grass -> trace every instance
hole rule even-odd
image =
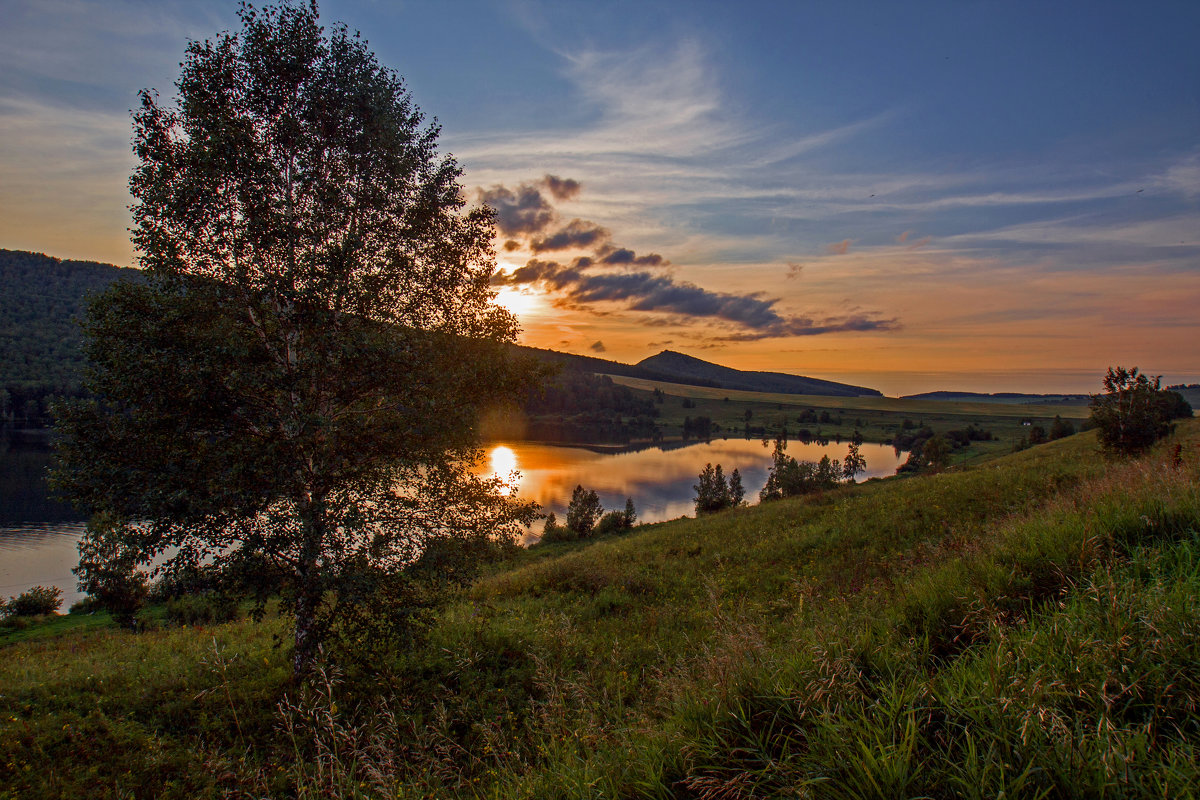
[[[104,631],[8,645],[0,666],[0,797],[310,796],[538,798],[619,797],[1187,797],[1199,784],[1200,713],[1200,422],[1187,421],[1164,447],[1135,462],[1109,462],[1097,456],[1095,437],[1087,433],[932,477],[871,482],[815,496],[639,528],[617,539],[541,547],[489,573],[443,609],[425,641],[369,673],[326,673],[306,692],[289,685],[285,653],[272,644],[282,620],[129,634]],[[1170,466],[1172,444],[1182,444],[1184,466]]]

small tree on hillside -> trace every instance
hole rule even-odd
[[[728,480],[728,488],[729,502],[731,507],[737,507],[744,504],[745,491],[740,474],[739,470],[735,468],[730,474]]]
[[[1103,380],[1104,394],[1092,395],[1090,420],[1098,430],[1099,439],[1105,449],[1115,454],[1128,455],[1139,453],[1170,432],[1175,399],[1167,396],[1175,393],[1162,391],[1160,378],[1151,379],[1136,368],[1110,367]]]
[[[603,511],[598,495],[595,491],[585,489],[578,484],[573,493],[567,510],[566,527],[580,537],[585,537],[589,535],[602,515]]]
[[[921,452],[923,460],[928,467],[935,472],[943,470],[949,465],[952,453],[952,447],[945,437],[939,434],[927,440],[924,444]]]
[[[633,501],[631,497],[627,497],[627,499],[624,510],[624,527],[628,529],[634,527],[637,519],[637,515]]]
[[[712,513],[741,504],[744,494],[740,473],[735,469],[729,478],[725,477],[721,464],[715,466],[709,463],[698,477],[698,483],[693,488],[696,493],[694,502],[697,515]]]
[[[867,465],[865,457],[860,454],[859,447],[860,442],[856,442],[852,440],[848,448],[847,454],[842,466],[843,475],[849,483],[854,483],[856,475],[865,471]]]

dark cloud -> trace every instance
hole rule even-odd
[[[579,219],[575,219],[559,230],[546,236],[533,239],[531,243],[531,248],[534,253],[577,248],[591,248],[605,244],[611,235],[608,230],[596,224]]]
[[[504,250],[508,252],[514,251],[520,248],[521,244],[515,240],[510,239],[505,242],[504,246]]]
[[[575,308],[603,302],[624,302],[631,310],[679,315],[685,318],[708,318],[734,324],[746,330],[725,337],[731,341],[752,340],[777,337],[813,335],[843,331],[889,330],[897,327],[896,319],[878,319],[862,313],[816,320],[806,317],[781,315],[774,307],[779,299],[767,298],[758,293],[736,294],[711,291],[689,283],[678,283],[672,277],[645,272],[591,273],[587,271],[594,263],[591,258],[577,258],[569,267],[558,262],[533,259],[510,274],[494,276],[493,283],[503,285],[539,283],[548,288],[564,292],[563,302]]]
[[[478,190],[480,200],[494,209],[496,213],[496,224],[499,232],[507,236],[532,236],[541,232],[556,222],[558,217],[546,194],[558,201],[573,199],[581,190],[581,184],[576,180],[547,174],[541,180],[520,183],[514,188],[500,185]],[[510,239],[505,245],[505,249],[510,251],[519,247],[519,243]]]
[[[600,263],[608,265],[622,265],[658,267],[669,263],[660,255],[653,253],[639,257],[631,250],[624,248],[618,248],[614,249],[608,248],[601,253]]]
[[[509,236],[536,234],[554,222],[555,216],[554,210],[535,184],[523,183],[514,189],[499,185],[479,191],[480,199],[495,210],[497,228],[503,234]]]
[[[602,341],[598,340],[591,345],[590,345],[589,349],[593,351],[598,353],[602,353],[606,352],[606,348]]]
[[[581,184],[577,181],[573,179],[565,179],[552,175],[548,174],[543,177],[542,183],[549,192],[559,201],[569,200],[578,195],[581,189]]]
[[[800,276],[803,270],[803,264],[795,262],[788,262],[788,268],[786,277],[789,279],[795,279]]]
[[[534,283],[542,283],[556,289],[561,289],[584,278],[580,269],[565,266],[557,262],[531,259],[524,265],[507,274],[496,272],[491,279],[492,285],[520,285]]]

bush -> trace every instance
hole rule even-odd
[[[169,624],[182,625],[212,624],[232,621],[238,617],[239,607],[236,599],[229,595],[208,593],[204,594],[187,595],[170,599],[166,602],[165,611],[166,620]]]
[[[576,538],[572,532],[565,526],[559,525],[555,514],[551,512],[548,514],[539,543],[547,543],[559,541],[566,541]]]
[[[28,617],[52,614],[56,612],[62,603],[62,591],[56,587],[47,587],[38,585],[15,597],[11,598],[1,606],[5,616],[12,617]]]
[[[1060,415],[1056,415],[1049,431],[1049,439],[1055,440],[1075,434],[1075,429],[1072,423],[1063,419]]]
[[[137,569],[138,559],[134,550],[127,546],[124,537],[131,528],[106,515],[98,515],[89,521],[87,529],[78,546],[80,557],[79,565],[72,570],[79,578],[79,589],[92,597],[98,606],[108,610],[121,627],[137,629],[135,617],[145,603],[148,593],[148,584],[145,574]]]

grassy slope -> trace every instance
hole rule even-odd
[[[269,643],[279,621],[145,634],[95,633],[5,647],[0,672],[0,787],[15,796],[189,796],[248,786],[258,795],[308,792],[320,784],[350,795],[529,797],[734,797],[1071,796],[1186,796],[1200,781],[1196,765],[1200,738],[1200,423],[1180,427],[1185,467],[1169,468],[1169,444],[1137,463],[1110,464],[1097,457],[1092,434],[1071,437],[967,470],[919,479],[877,481],[816,497],[646,527],[622,538],[578,546],[540,548],[482,580],[442,615],[426,646],[397,657],[398,688],[359,690],[358,700],[377,709],[369,723],[347,713],[353,681],[342,687],[341,712],[317,695],[304,707],[314,724],[297,738],[279,732],[273,704],[286,691],[284,658]]]

